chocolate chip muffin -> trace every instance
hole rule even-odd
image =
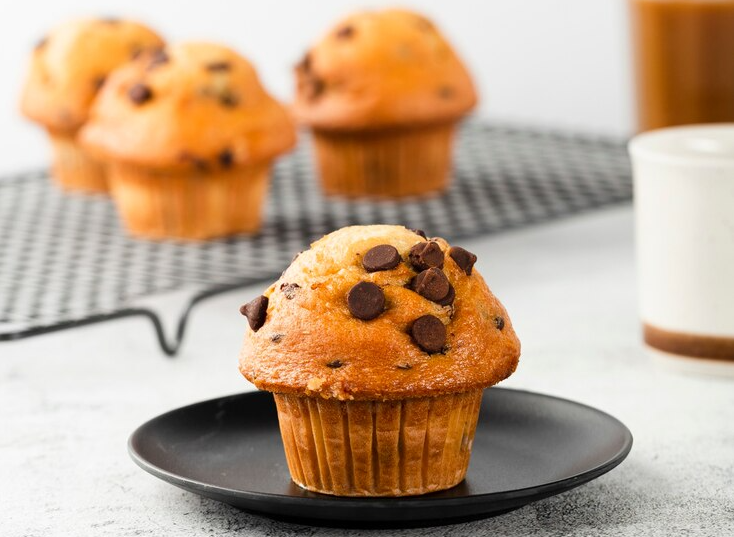
[[[240,372],[259,389],[273,391],[289,470],[295,483],[311,491],[348,496],[391,496],[414,495],[449,488],[463,480],[468,465],[483,389],[508,377],[516,369],[521,347],[505,310],[473,267],[477,256],[440,238],[427,239],[423,232],[389,225],[347,227],[325,236],[300,255],[264,294],[240,308],[250,324],[240,356]]]
[[[80,135],[81,143],[96,157],[108,163],[113,195],[128,229],[133,235],[152,238],[204,239],[239,233],[252,233],[258,230],[272,162],[277,155],[291,148],[295,142],[295,127],[287,111],[264,90],[252,65],[232,49],[209,43],[184,43],[141,56],[112,74],[105,84]]]
[[[421,15],[404,10],[391,9],[382,11],[359,12],[342,20],[308,51],[295,69],[297,86],[295,109],[298,120],[311,127],[323,188],[327,193],[351,196],[399,197],[441,192],[449,182],[453,140],[457,122],[474,107],[477,99],[471,78],[464,65],[433,23]]]
[[[104,192],[108,189],[103,166],[78,146],[75,135],[87,119],[92,102],[111,71],[145,50],[162,47],[164,42],[154,31],[136,22],[117,19],[84,19],[65,23],[54,29],[36,44],[21,101],[21,109],[26,116],[42,125],[48,132],[53,148],[53,177],[65,189],[89,192]]]

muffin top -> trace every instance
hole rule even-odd
[[[157,34],[143,25],[132,21],[116,19],[83,19],[68,22],[54,29],[36,45],[31,61],[31,66],[21,98],[21,109],[26,116],[56,132],[74,132],[86,121],[89,109],[98,91],[111,71],[145,50],[163,46],[163,42]]]
[[[227,47],[208,43],[183,43],[144,55],[113,72],[108,78],[91,111],[89,120],[80,133],[80,142],[98,158],[149,167],[170,169],[194,167],[204,171],[265,162],[292,147],[295,142],[295,126],[287,111],[264,90],[253,67],[246,59]]]
[[[308,51],[296,68],[297,91],[294,109],[299,120],[317,129],[358,130],[411,126],[454,121],[474,107],[477,99],[471,78],[462,62],[432,22],[420,15],[406,10],[391,9],[382,11],[367,11],[354,14],[341,21]]]
[[[281,393],[293,393],[345,400],[388,400],[456,393],[493,385],[509,376],[516,368],[521,348],[506,312],[473,266],[476,256],[459,247],[452,247],[442,238],[426,239],[424,232],[391,225],[345,227],[313,243],[311,249],[299,254],[282,276],[264,294],[240,308],[250,324],[240,356],[240,372],[258,388]]]

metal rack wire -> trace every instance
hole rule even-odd
[[[419,200],[395,201],[355,201],[323,197],[315,179],[306,136],[295,152],[279,161],[275,168],[262,231],[256,237],[237,237],[198,243],[170,241],[158,242],[132,239],[124,233],[109,197],[64,194],[48,181],[46,172],[25,173],[0,179],[0,342],[128,316],[143,315],[151,319],[163,352],[174,356],[182,343],[189,312],[200,301],[226,291],[275,277],[288,265],[294,254],[325,233],[350,224],[397,223],[451,239],[464,238],[532,224],[631,199],[632,191],[630,166],[623,141],[469,121],[462,129],[457,144],[453,185],[443,196]],[[141,299],[179,290],[190,290],[190,301],[181,313],[175,335],[169,339],[155,310],[140,305]]]

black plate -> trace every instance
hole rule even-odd
[[[632,446],[632,434],[620,421],[596,409],[563,399],[524,391],[493,388],[485,393],[466,480],[453,489],[416,497],[380,499],[332,497],[302,490],[290,480],[278,429],[277,416],[272,396],[265,392],[246,393],[202,402],[171,411],[145,423],[134,432],[129,441],[129,451],[134,461],[146,471],[181,488],[248,510],[274,517],[321,525],[358,525],[365,526],[442,524],[504,513],[540,499],[566,491],[608,472],[625,458]]]

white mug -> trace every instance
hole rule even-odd
[[[654,355],[676,359],[668,362],[684,369],[734,376],[734,124],[707,124],[660,129],[637,135],[629,144],[633,171],[636,226],[636,244],[640,308],[645,343]]]

